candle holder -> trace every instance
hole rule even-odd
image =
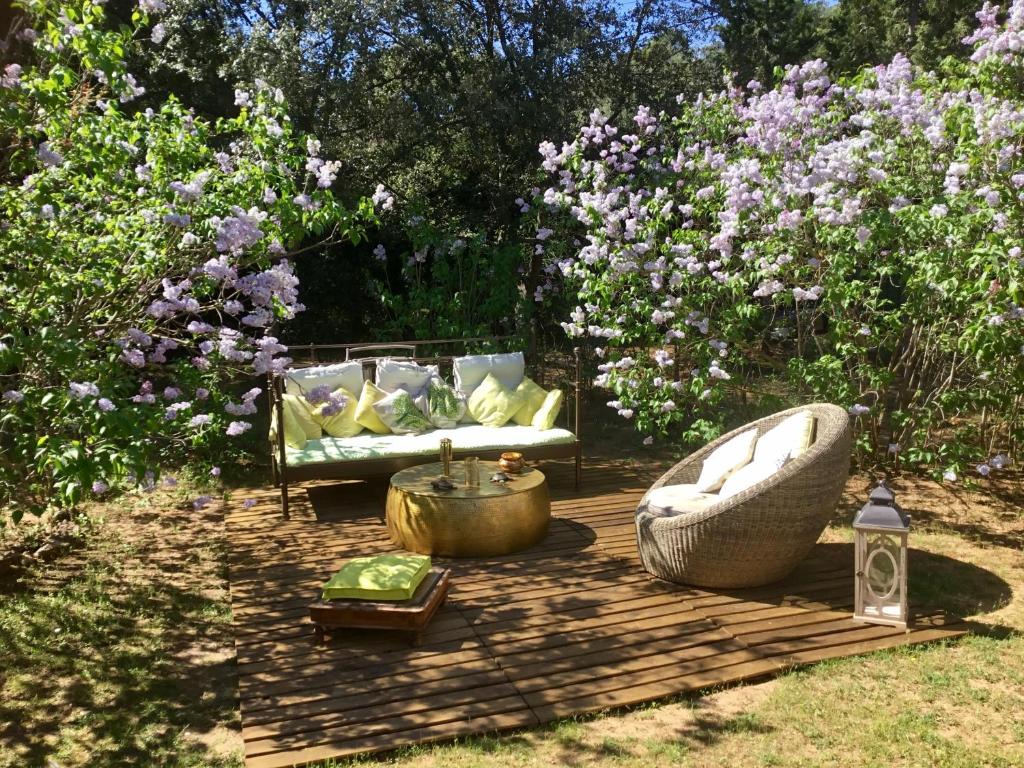
[[[468,457],[464,460],[465,474],[465,483],[468,488],[478,488],[480,484],[480,476],[479,457]]]
[[[453,447],[451,438],[442,438],[440,441],[440,459],[442,466],[442,475],[449,478],[451,474],[451,465],[453,454]]]

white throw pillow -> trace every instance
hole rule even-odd
[[[389,393],[402,389],[412,394],[414,398],[424,392],[431,378],[438,375],[438,369],[437,365],[429,366],[423,366],[415,362],[388,358],[384,358],[377,361],[375,383],[377,387]]]
[[[801,411],[787,418],[763,434],[757,441],[753,455],[752,463],[768,462],[775,465],[785,459],[798,457],[811,445],[815,419],[810,411]]]
[[[706,493],[717,491],[722,485],[730,474],[749,463],[753,454],[757,435],[757,429],[750,429],[734,437],[711,452],[704,460],[699,477],[695,485],[696,489],[701,492]]]
[[[718,495],[711,493],[703,493],[697,490],[695,484],[665,485],[650,492],[645,501],[647,512],[657,516],[672,516],[701,510],[720,500]]]
[[[290,394],[303,394],[316,387],[326,386],[330,392],[342,387],[352,393],[362,392],[363,382],[363,366],[361,361],[349,361],[349,362],[300,368],[293,368],[285,370],[285,391]]]
[[[790,461],[790,457],[787,455],[778,460],[754,460],[729,476],[718,493],[719,498],[726,499],[748,489],[772,476]]]
[[[489,373],[493,373],[503,387],[509,390],[515,390],[525,377],[525,362],[522,351],[513,353],[463,356],[453,359],[453,370],[455,390],[467,398],[483,381]]]

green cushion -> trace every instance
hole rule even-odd
[[[390,434],[391,431],[374,410],[373,405],[387,396],[387,393],[377,387],[371,382],[367,380],[364,384],[356,405],[355,418],[356,423],[376,434]]]
[[[368,557],[355,558],[346,563],[323,587],[323,599],[357,599],[399,601],[410,600],[431,566],[431,557],[424,555],[412,555],[390,554]]]
[[[525,403],[525,395],[519,392],[506,389],[492,373],[488,373],[481,384],[473,391],[468,400],[468,412],[473,419],[484,426],[493,427],[500,427],[507,423],[512,417]]]
[[[284,436],[286,445],[291,448],[302,449],[308,440],[315,440],[322,437],[322,431],[320,425],[316,423],[312,415],[310,406],[304,397],[286,393],[282,397],[282,412],[284,419]],[[273,442],[277,440],[277,409],[273,408],[271,415],[270,437]]]
[[[559,389],[553,389],[547,393],[544,401],[533,416],[531,422],[531,426],[542,431],[551,430],[554,426],[557,417],[561,409],[564,399],[563,392]]]
[[[534,416],[544,403],[548,392],[535,383],[532,379],[525,377],[515,391],[524,397],[524,404],[513,416],[512,421],[521,426],[531,426]]]

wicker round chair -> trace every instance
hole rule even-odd
[[[815,403],[775,414],[728,433],[678,463],[655,483],[640,503],[636,515],[638,549],[643,566],[650,573],[670,581],[708,587],[733,588],[759,586],[784,578],[810,552],[832,515],[842,493],[849,470],[852,438],[848,414],[844,409],[831,404]],[[801,410],[811,410],[816,420],[813,445],[766,480],[746,490],[695,512],[671,516],[656,516],[646,509],[649,492],[666,485],[696,482],[705,457],[718,446],[742,432],[756,426],[759,436],[787,417]]]

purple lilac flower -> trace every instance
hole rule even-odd
[[[79,400],[83,399],[90,396],[95,397],[99,396],[99,390],[96,384],[91,382],[76,382],[72,381],[69,386],[69,390],[72,397]]]
[[[221,474],[221,470],[219,466],[215,466],[210,469],[210,475],[214,477],[219,477]]]
[[[2,399],[11,403],[21,403],[24,399],[24,394],[19,390],[12,389],[3,392]]]
[[[92,483],[91,488],[92,493],[97,496],[105,494],[109,489],[109,485],[105,482],[101,480],[97,480]]]
[[[189,426],[193,428],[197,428],[211,423],[213,417],[209,414],[197,414],[190,419]]]
[[[256,505],[257,502],[253,499],[247,497],[242,503],[243,508],[249,509]]]
[[[232,421],[227,428],[226,433],[229,436],[237,436],[242,434],[251,428],[251,423],[243,421]]]
[[[171,386],[167,386],[163,391],[162,395],[165,400],[172,401],[179,399],[182,395],[181,389]]]
[[[48,141],[44,141],[38,146],[37,155],[44,166],[51,167],[56,167],[61,166],[64,162],[64,157],[58,152],[52,150]]]
[[[213,497],[209,495],[202,495],[193,500],[193,507],[195,511],[201,510],[208,506],[213,500]]]
[[[111,412],[117,410],[116,405],[109,399],[104,397],[97,400],[97,406],[101,412]]]

